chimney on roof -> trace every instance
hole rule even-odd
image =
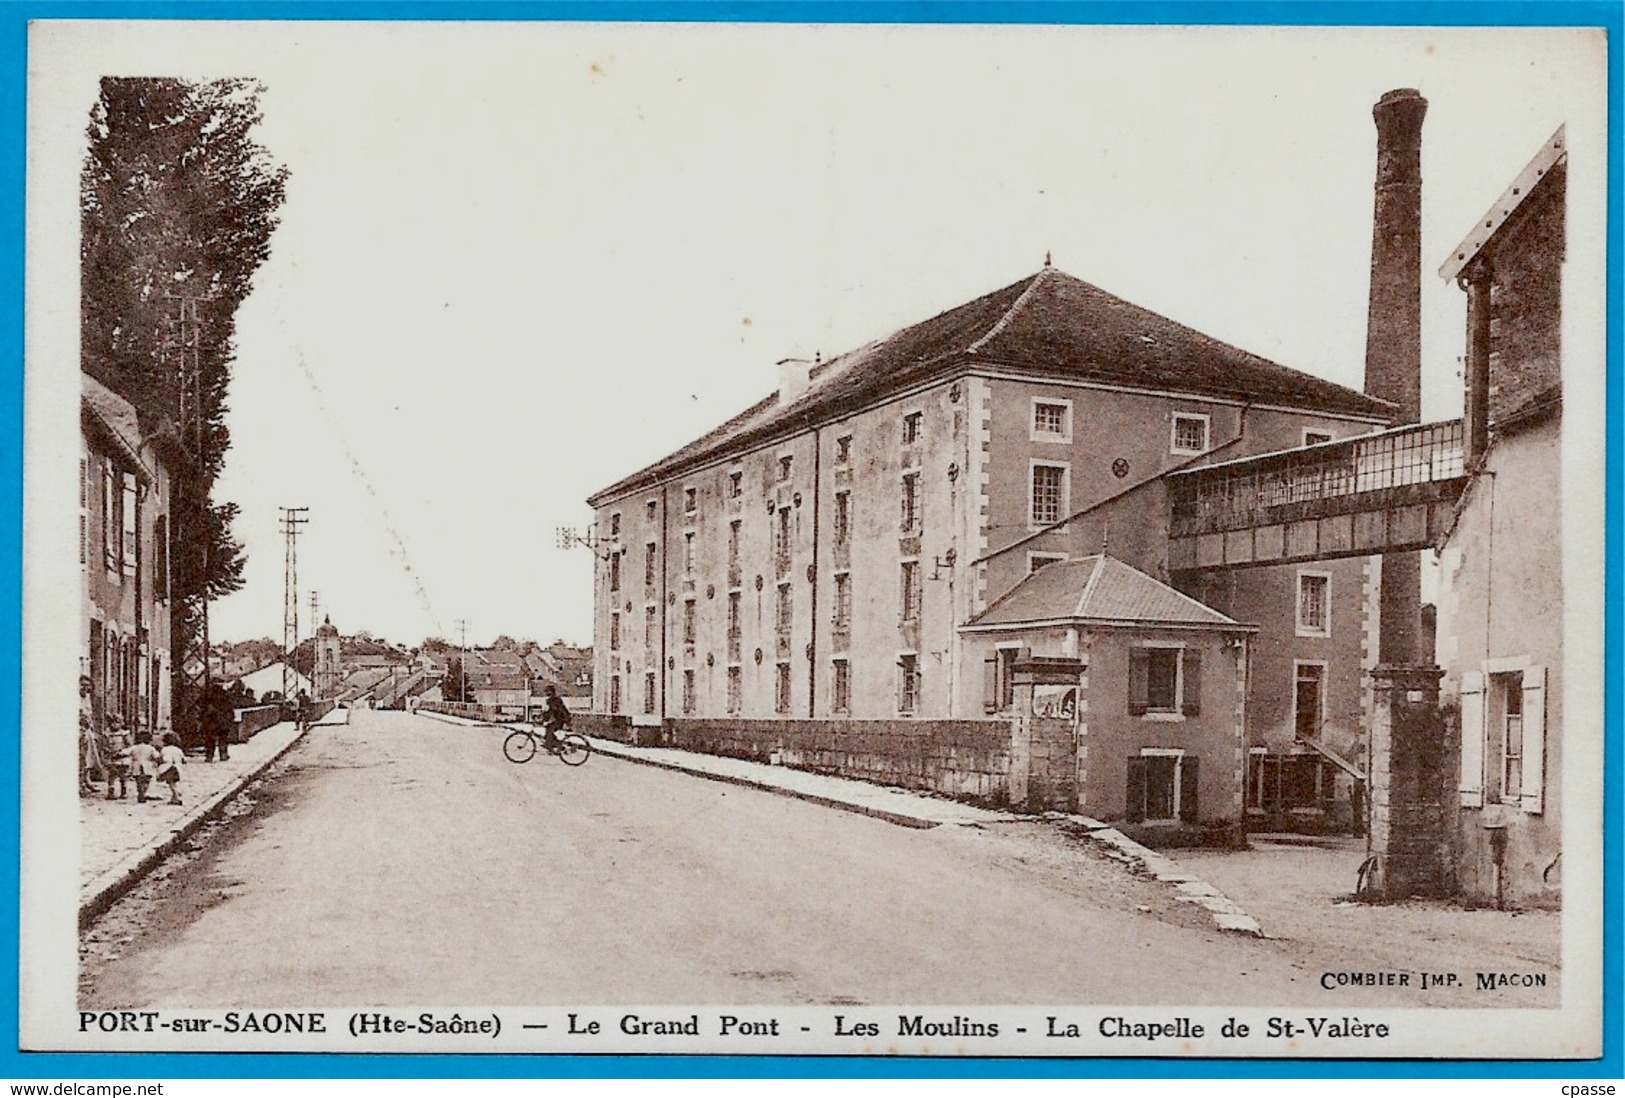
[[[778,392],[778,406],[783,407],[792,403],[808,390],[810,383],[810,374],[813,364],[811,360],[798,357],[789,357],[779,361],[780,382]]]
[[[1421,352],[1421,129],[1428,102],[1414,89],[1398,89],[1385,93],[1372,109],[1378,138],[1364,391],[1396,405],[1399,423],[1420,422]],[[1419,652],[1421,625],[1419,557],[1415,552],[1384,555],[1381,565],[1379,663],[1411,667],[1422,661],[1432,664],[1432,654]]]

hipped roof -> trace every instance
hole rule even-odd
[[[1110,556],[1099,554],[1045,565],[1028,576],[964,627],[968,630],[1055,625],[1086,625],[1218,629],[1228,631],[1248,631],[1252,629]]]
[[[813,367],[807,391],[781,407],[776,392],[673,454],[594,494],[589,504],[646,487],[687,470],[842,416],[908,387],[976,369],[1012,369],[1035,377],[1086,381],[1387,420],[1395,413],[1389,403],[1243,351],[1115,296],[1055,268],[1045,267],[1034,275]]]

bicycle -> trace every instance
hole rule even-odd
[[[569,766],[579,766],[585,763],[592,752],[589,741],[583,735],[565,730],[556,735],[556,745],[552,748],[544,748],[544,733],[531,729],[517,729],[504,739],[503,751],[506,758],[517,765],[531,761],[539,749],[547,750]]]

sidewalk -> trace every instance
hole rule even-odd
[[[1108,855],[1170,886],[1176,899],[1205,909],[1219,930],[1259,937],[1265,936],[1257,921],[1222,892],[1183,865],[1136,842],[1100,821],[1085,816],[1050,812],[1035,816],[990,810],[917,792],[761,763],[670,748],[637,747],[595,738],[590,740],[595,752],[631,761],[790,796],[829,807],[874,816],[902,826],[928,828],[944,825],[976,825],[1038,819],[1067,824],[1107,848]],[[419,714],[455,724],[478,725],[485,722],[422,710]],[[517,723],[501,727],[523,728],[534,727]]]
[[[146,803],[138,803],[133,780],[124,799],[107,800],[102,793],[80,797],[80,834],[81,838],[79,920],[81,927],[107,909],[157,863],[218,812],[220,808],[292,746],[302,735],[292,722],[283,722],[258,732],[245,743],[232,745],[229,760],[207,762],[198,756],[188,756],[180,789],[183,806],[167,804],[168,788],[155,782]],[[341,708],[326,715],[318,724],[344,724],[349,714]]]

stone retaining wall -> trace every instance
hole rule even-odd
[[[666,721],[663,742],[675,748],[749,760],[941,794],[978,803],[1001,806],[1008,802],[1011,728],[1007,721],[885,721],[783,720],[750,722],[721,719],[679,719]]]

